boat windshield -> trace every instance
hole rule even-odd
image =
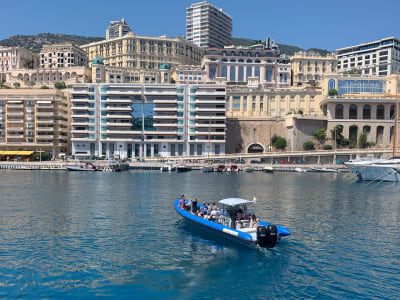
[[[248,205],[253,203],[253,202],[248,200],[237,198],[226,198],[228,199],[223,199],[218,202],[223,205],[231,206]]]

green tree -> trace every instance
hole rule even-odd
[[[54,85],[55,88],[58,89],[65,89],[66,87],[66,86],[65,82],[55,82]]]
[[[368,139],[367,135],[365,131],[364,131],[360,134],[358,144],[359,148],[363,149],[368,147],[369,146]]]
[[[342,133],[343,133],[343,126],[341,125],[336,125],[331,131],[331,136],[333,141],[336,141],[336,145],[337,147],[349,145],[349,141],[345,139]]]
[[[326,139],[326,130],[323,128],[322,128],[315,130],[313,133],[313,137],[321,144],[325,143]]]
[[[315,150],[314,143],[311,141],[306,141],[305,143],[304,141],[303,148],[305,150]]]
[[[338,95],[338,91],[335,89],[329,89],[328,91],[328,95],[331,96],[337,96]]]
[[[276,135],[271,139],[272,145],[272,146],[276,148],[277,149],[284,150],[286,148],[287,144],[287,143],[286,139],[280,136],[276,136]]]
[[[14,88],[19,89],[17,88],[21,88],[19,87],[21,86],[19,82],[14,82],[13,84]]]

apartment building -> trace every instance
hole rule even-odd
[[[177,65],[183,64],[186,65],[199,65],[204,52],[201,48],[191,43],[180,37],[175,38],[164,36],[157,37],[143,36],[139,36],[132,32],[129,32],[123,36],[104,40],[80,46],[87,53],[90,63],[98,57],[104,61],[105,66],[127,68],[135,70],[145,70],[150,71],[159,70],[162,64],[167,63],[173,68]]]
[[[39,55],[40,57],[40,68],[45,69],[50,69],[65,68],[79,66],[84,66],[84,67],[88,65],[88,60],[86,52],[81,49],[77,46],[70,43],[62,44],[45,45],[44,44]]]
[[[9,82],[11,75],[11,71],[18,69],[35,69],[38,65],[38,55],[33,53],[26,49],[20,47],[16,47],[0,46],[0,82]]]
[[[318,85],[321,79],[324,74],[330,74],[336,72],[337,62],[337,57],[333,54],[322,55],[318,53],[314,52],[301,51],[297,52],[292,56],[290,58],[292,77],[292,84],[294,87],[298,87],[310,85]]]
[[[186,39],[196,45],[203,48],[213,47],[220,48],[232,44],[232,18],[221,9],[223,8],[218,8],[211,4],[205,1],[201,2],[195,3],[186,9]]]
[[[117,37],[121,37],[128,33],[128,32],[132,31],[127,23],[126,23],[124,18],[123,18],[119,21],[111,21],[109,26],[106,30],[106,39],[112,39]]]
[[[190,65],[180,65],[175,68],[175,73],[174,71],[173,77],[176,82],[176,83],[199,84],[204,83],[204,73],[201,67],[202,66]]]
[[[72,91],[71,124],[71,132],[72,154],[78,157],[94,157],[123,158],[186,155],[195,155],[220,154],[225,153],[225,85],[155,84],[75,84]]]
[[[337,71],[340,73],[357,73],[361,75],[372,76],[384,76],[400,72],[400,40],[394,37],[390,37],[349,47],[347,47],[335,50],[338,61]]]
[[[10,151],[45,151],[56,157],[61,153],[67,154],[68,149],[68,102],[67,98],[62,92],[55,90],[33,89],[2,89],[0,92],[0,149]]]
[[[287,87],[291,85],[291,67],[288,60],[282,60],[279,55],[279,51],[275,44],[270,45],[266,43],[268,46],[261,44],[248,47],[234,47],[230,46],[222,49],[212,48],[208,48],[202,60],[202,66],[205,70],[205,81],[210,82],[218,80],[223,80],[229,83],[246,83],[251,81],[253,85],[261,85],[268,88]]]

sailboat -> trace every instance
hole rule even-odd
[[[207,173],[214,172],[214,168],[212,166],[210,162],[210,139],[211,123],[211,117],[209,120],[209,125],[208,142],[208,161],[207,159],[208,165],[204,167],[203,168],[203,172]]]
[[[397,137],[398,133],[399,111],[399,101],[398,92],[397,90],[396,99],[396,109],[394,119],[394,132],[392,150],[392,158],[388,159],[364,160],[358,160],[346,162],[345,164],[352,172],[358,176],[359,180],[364,181],[374,181],[381,182],[385,181],[390,182],[400,182],[400,156],[397,156]]]

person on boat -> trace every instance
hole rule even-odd
[[[179,208],[184,209],[186,208],[184,206],[185,202],[184,195],[182,194],[179,201],[178,206]]]
[[[247,220],[251,219],[251,213],[247,206],[244,206],[244,218]]]
[[[192,204],[192,213],[195,214],[197,210],[197,202],[198,204],[197,199],[197,197],[194,197],[194,198],[191,204]]]
[[[252,228],[257,227],[259,226],[259,222],[258,219],[257,219],[255,214],[253,214],[251,215],[250,226]]]
[[[240,221],[245,218],[244,217],[243,211],[240,207],[237,213],[237,219],[236,217],[237,221]]]

